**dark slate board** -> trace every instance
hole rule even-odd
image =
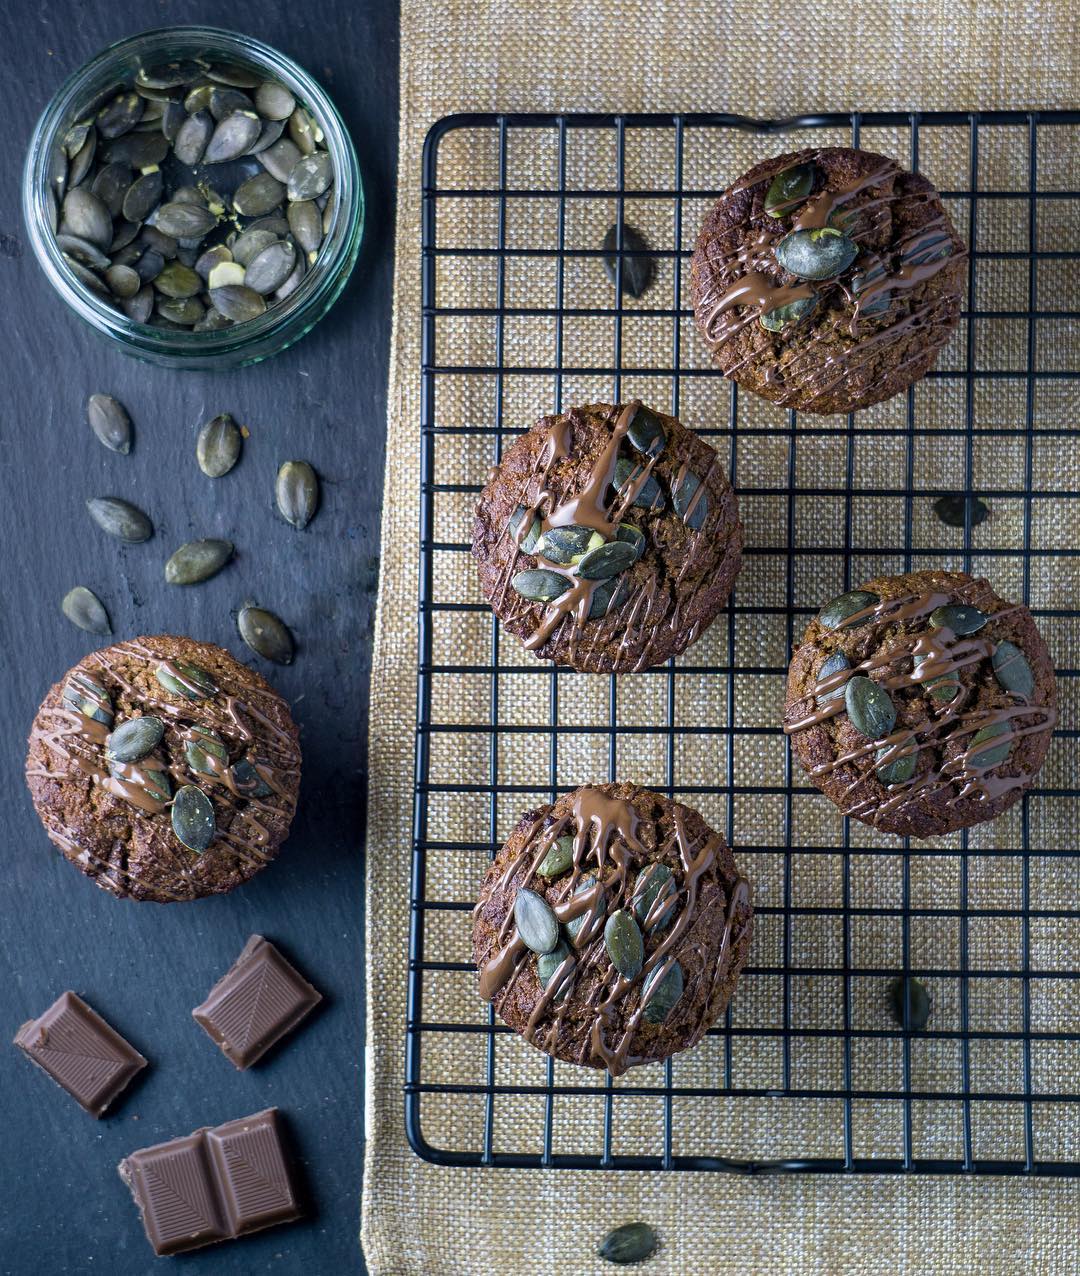
[[[214,1273],[348,1273],[363,1270],[358,1241],[362,1140],[363,1022],[362,958],[367,686],[376,584],[386,389],[397,100],[397,7],[328,0],[302,16],[287,2],[85,5],[72,1],[7,11],[0,47],[0,85],[6,126],[0,133],[0,294],[3,298],[0,535],[6,559],[0,611],[4,892],[0,945],[0,1090],[5,1118],[0,1150],[5,1207],[0,1213],[0,1272],[144,1274],[154,1263],[116,1163],[132,1149],[276,1104],[284,1111],[311,1208],[306,1221],[177,1260],[187,1270]],[[35,118],[63,77],[107,43],[155,25],[200,21],[248,32],[294,56],[328,86],[353,133],[366,181],[369,213],[361,261],[336,309],[295,348],[257,367],[229,373],[172,372],[140,365],[90,333],[52,294],[24,238],[16,180]],[[51,682],[98,641],[70,626],[57,607],[75,583],[88,584],[106,601],[117,637],[169,630],[220,643],[261,669],[290,700],[302,729],[305,765],[299,817],[279,860],[228,897],[165,907],[114,900],[81,876],[53,850],[34,816],[22,777],[25,736],[37,704]],[[236,1073],[189,1015],[255,930],[273,938],[327,997],[324,1008],[249,1073]],[[19,1025],[71,986],[149,1057],[152,1066],[111,1115],[96,1123],[8,1043]],[[287,671],[267,666],[245,650],[235,630],[234,610],[249,595],[281,613],[298,636],[298,659]],[[282,459],[309,458],[323,477],[323,508],[306,533],[295,533],[272,512],[273,477]],[[238,560],[213,581],[189,591],[165,587],[161,567],[174,546],[202,534],[235,540]],[[251,430],[239,468],[214,484],[199,472],[192,453],[197,426],[218,411],[230,411]],[[144,546],[121,547],[91,526],[82,501],[94,494],[126,495],[152,513],[158,533]],[[108,453],[85,424],[84,400],[98,390],[125,402],[136,425],[136,448],[128,458]]]

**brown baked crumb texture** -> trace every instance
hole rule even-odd
[[[171,902],[227,892],[245,881],[272,859],[287,836],[296,808],[301,762],[298,731],[285,702],[258,673],[237,661],[226,650],[181,636],[144,636],[87,655],[50,689],[34,720],[28,746],[26,776],[34,806],[51,840],[68,860],[109,893],[142,901]],[[151,815],[106,788],[69,758],[77,752],[98,775],[109,775],[103,744],[57,737],[60,729],[76,719],[62,702],[63,687],[77,673],[84,673],[106,687],[113,702],[114,728],[126,719],[151,713],[167,721],[166,733],[156,752],[167,760],[173,792],[182,784],[196,784],[213,802],[218,834],[202,854],[183,847],[172,831],[170,809]],[[180,729],[194,726],[214,729],[228,747],[230,766],[244,755],[272,767],[276,790],[254,803],[187,769]],[[166,691],[154,677],[161,660],[187,662],[207,672],[220,689],[212,700],[189,700]],[[252,740],[247,741],[222,708],[230,698]]]
[[[919,838],[938,836],[993,819],[1016,803],[1032,784],[1049,748],[1057,702],[1055,675],[1048,650],[1027,607],[1002,601],[986,580],[960,572],[932,570],[876,578],[857,588],[877,594],[884,601],[933,593],[947,595],[951,603],[974,606],[992,618],[974,637],[1014,643],[1024,653],[1034,675],[1033,713],[1012,719],[1014,728],[1036,728],[1013,739],[1008,757],[986,774],[995,777],[1026,777],[1022,785],[988,800],[978,790],[960,797],[961,784],[954,783],[935,793],[918,791],[919,781],[961,756],[972,736],[936,740],[920,746],[912,779],[913,796],[898,810],[881,810],[891,790],[878,779],[873,768],[845,762],[825,775],[813,771],[867,745],[867,739],[855,728],[846,712],[790,734],[793,752],[811,779],[841,810],[884,832]],[[910,636],[928,631],[927,617],[914,620],[828,629],[815,617],[790,663],[784,719],[788,728],[814,712],[819,671],[830,655],[841,651],[852,667],[901,645],[899,657],[867,672],[878,684],[911,670]],[[1024,703],[1000,687],[989,659],[980,659],[955,671],[962,688],[961,712],[966,715],[1009,708]],[[891,693],[897,711],[896,728],[923,729],[943,709],[917,684]],[[1051,724],[1038,730],[1047,720],[1041,709],[1050,711]]]
[[[634,885],[641,871],[656,860],[668,865],[682,889],[684,871],[676,843],[674,815],[677,811],[694,851],[699,851],[709,838],[717,838],[715,861],[699,880],[696,905],[689,925],[673,952],[684,974],[684,992],[663,1022],[654,1025],[640,1015],[628,1048],[630,1066],[657,1061],[695,1045],[726,1009],[750,950],[753,914],[748,889],[735,908],[725,959],[718,970],[727,912],[739,876],[731,850],[696,811],[634,784],[593,785],[601,794],[630,803],[639,819],[636,835],[646,854],[631,852],[632,863],[622,894],[607,889],[606,914],[631,907]],[[523,882],[554,906],[569,890],[569,874],[551,881],[528,873],[535,853],[520,854],[528,846],[540,845],[544,830],[569,813],[578,790],[523,815],[484,878],[474,916],[473,961],[481,968],[506,942],[499,937]],[[599,935],[576,953],[578,964],[555,1040],[549,1038],[559,1006],[549,1006],[537,1023],[532,1043],[560,1060],[603,1069],[605,1064],[593,1054],[589,1040],[597,1005],[611,989],[615,974],[606,951],[601,926]],[[522,971],[494,996],[493,1006],[503,1021],[518,1033],[524,1033],[542,993],[535,954],[526,952]],[[613,1017],[603,1032],[609,1045],[617,1043],[640,1008],[641,975],[626,995],[614,1003]],[[663,942],[665,931],[645,931],[645,958]],[[617,876],[610,855],[599,878],[607,885]],[[522,860],[505,885],[499,883],[509,865],[520,856]],[[596,875],[596,859],[590,853],[581,872]]]
[[[641,558],[624,575],[628,596],[618,607],[578,628],[568,615],[533,655],[584,672],[628,672],[658,665],[685,650],[711,623],[726,602],[740,567],[743,533],[734,492],[713,448],[674,418],[650,408],[662,423],[668,440],[652,472],[665,496],[663,508],[655,510],[632,506],[622,520],[638,526],[647,542]],[[506,528],[518,506],[532,507],[543,484],[554,500],[545,511],[581,494],[611,437],[620,408],[604,403],[572,408],[565,414],[543,417],[509,449],[479,496],[471,548],[478,565],[482,592],[505,628],[524,641],[540,628],[546,607],[518,595],[508,582],[517,572],[540,565],[535,557],[520,551]],[[710,506],[702,528],[694,532],[672,509],[671,486],[682,466],[704,480]],[[569,455],[555,460],[543,481],[542,452],[552,431],[568,421]],[[621,453],[634,458],[634,451],[624,442]],[[649,580],[655,580],[655,591],[647,597]]]
[[[808,148],[763,161],[741,177],[707,215],[698,239],[691,270],[691,295],[697,324],[721,371],[745,388],[786,407],[819,414],[852,412],[889,398],[916,382],[932,367],[959,318],[966,274],[965,248],[931,183],[921,175],[900,170],[886,157],[852,148]],[[757,306],[736,304],[717,317],[714,305],[752,269],[765,276],[770,286],[795,286],[804,282],[781,267],[772,252],[776,242],[791,230],[805,203],[776,218],[763,211],[766,192],[775,175],[803,163],[814,163],[817,175],[808,200],[825,190],[837,191],[889,165],[891,171],[834,210],[857,215],[848,232],[860,246],[860,257],[837,279],[812,282],[820,303],[811,315],[775,334],[762,327]],[[951,255],[930,277],[891,291],[889,307],[878,315],[860,315],[854,335],[851,330],[855,307],[850,288],[853,273],[878,258],[895,274],[902,245],[921,229],[938,220],[951,241]]]

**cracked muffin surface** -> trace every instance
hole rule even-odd
[[[249,878],[271,860],[288,833],[295,810],[300,777],[299,734],[284,700],[257,674],[220,648],[178,636],[139,637],[87,655],[50,689],[35,717],[28,743],[26,777],[36,811],[53,843],[70,862],[114,896],[171,903],[226,892]]]
[[[512,445],[490,476],[477,504],[472,544],[484,595],[503,625],[539,657],[586,672],[626,672],[654,666],[683,651],[710,624],[727,599],[740,565],[743,535],[735,495],[712,447],[672,418],[633,400],[624,405],[593,404],[543,418]]]
[[[852,412],[891,397],[921,378],[933,365],[959,319],[966,272],[966,249],[930,181],[881,155],[849,148],[808,148],[761,162],[736,181],[705,218],[692,261],[691,294],[696,322],[720,370],[746,388],[782,406],[822,414]]]
[[[492,1003],[502,1019],[533,1045],[556,1058],[621,1074],[630,1067],[658,1060],[695,1045],[726,1008],[750,949],[752,922],[750,884],[738,872],[730,849],[696,811],[632,783],[585,786],[523,815],[485,877],[474,913],[473,954],[480,973],[480,995]]]
[[[828,602],[810,625],[790,664],[784,722],[795,755],[814,783],[846,814],[891,834],[927,838],[990,820],[1012,806],[1032,784],[1049,747],[1057,714],[1056,682],[1048,650],[1028,609],[999,599],[987,581],[963,573],[936,570],[881,577]]]

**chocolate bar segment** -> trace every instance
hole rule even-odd
[[[66,991],[40,1017],[23,1024],[13,1042],[76,1100],[91,1116],[100,1117],[140,1070],[147,1065],[147,1060],[74,992]]]
[[[298,973],[273,944],[260,935],[252,935],[234,964],[211,990],[203,1004],[193,1010],[193,1016],[239,1070],[246,1069],[256,1062],[275,1044],[302,1021],[322,999],[321,994]]]
[[[270,1109],[130,1154],[118,1167],[139,1208],[147,1236],[157,1255],[176,1254],[227,1239],[234,1239],[301,1216],[281,1143],[277,1109]]]

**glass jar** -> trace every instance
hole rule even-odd
[[[354,148],[332,100],[308,73],[275,49],[243,35],[209,27],[189,26],[151,30],[110,46],[72,75],[53,97],[35,128],[23,174],[23,211],[33,249],[50,283],[75,313],[126,352],[160,366],[203,369],[235,367],[259,361],[294,344],[327,312],[342,290],[355,264],[365,223],[363,188]],[[130,81],[141,66],[207,55],[219,61],[250,65],[286,85],[321,127],[334,169],[334,213],[315,261],[295,291],[257,317],[225,328],[200,332],[161,328],[131,320],[77,278],[63,256],[52,231],[53,199],[49,184],[51,159],[68,129],[96,99]]]

